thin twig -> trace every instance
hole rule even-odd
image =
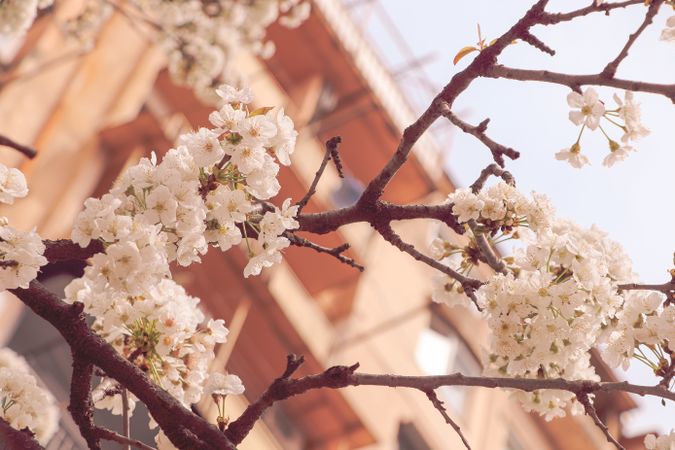
[[[295,246],[309,248],[318,252],[330,255],[337,259],[341,262],[363,272],[365,268],[353,259],[342,254],[350,248],[350,244],[346,243],[334,248],[325,247],[317,244],[290,232],[286,232],[284,236],[289,239],[290,243]]]
[[[337,149],[341,141],[341,137],[337,136],[329,139],[326,143],[326,150],[323,159],[307,192],[303,198],[297,203],[298,209],[298,215],[302,211],[316,191],[318,183],[326,168],[329,161],[333,159],[342,177],[342,166],[340,161],[337,157]]]
[[[605,3],[598,5],[594,1],[592,5],[569,12],[565,13],[544,13],[538,22],[543,25],[552,25],[573,20],[577,18],[582,17],[595,12],[604,12],[607,16],[613,10],[627,7],[635,5],[643,5],[645,0],[627,0],[627,1],[612,3]]]
[[[27,157],[32,159],[37,155],[37,151],[31,147],[26,146],[18,143],[7,137],[3,135],[0,135],[0,146],[4,146],[12,148],[16,150],[21,153]]]
[[[438,397],[435,391],[431,390],[425,392],[428,398],[436,409],[438,410],[446,422],[448,424],[453,428],[458,435],[462,441],[467,450],[471,450],[471,447],[458,424],[450,417],[442,401]]]
[[[553,56],[555,55],[555,50],[554,50],[537,37],[528,30],[521,35],[521,39],[532,46],[543,52]]]
[[[626,450],[612,435],[607,427],[598,416],[597,412],[590,399],[587,393],[581,392],[577,394],[577,398],[584,407],[586,414],[591,417],[596,425],[603,433],[608,441],[616,446],[618,450]]]
[[[613,78],[620,64],[628,55],[630,49],[636,40],[653,21],[653,19],[658,12],[664,0],[652,0],[646,13],[643,21],[635,32],[630,35],[626,43],[615,59],[609,62],[603,70],[602,75]]]
[[[495,271],[502,274],[506,274],[507,272],[505,263],[498,257],[495,251],[491,247],[484,233],[480,231],[478,225],[475,220],[471,219],[468,224],[472,232],[479,250],[487,264]]]
[[[515,180],[511,173],[501,168],[495,164],[490,164],[482,170],[479,176],[476,180],[470,187],[471,191],[475,194],[478,194],[490,176],[495,176],[501,178],[505,182],[510,185],[515,187]]]
[[[470,125],[462,120],[454,114],[446,104],[442,108],[442,115],[464,132],[473,136],[483,143],[491,152],[494,160],[499,166],[504,167],[504,155],[512,159],[516,159],[521,155],[516,150],[498,143],[493,140],[485,134],[489,119],[485,119],[477,126]]]
[[[143,443],[143,442],[125,437],[108,429],[100,427],[97,427],[95,431],[97,435],[100,439],[112,441],[117,442],[128,447],[129,446],[139,449],[144,450],[156,450],[155,448]]]
[[[471,299],[479,311],[482,310],[474,293],[474,291],[480,287],[482,283],[478,280],[467,277],[463,275],[451,268],[422,253],[412,245],[403,241],[401,237],[395,232],[389,223],[384,224],[374,224],[373,226],[384,239],[403,252],[407,253],[415,259],[428,265],[444,273],[459,282],[467,296]]]

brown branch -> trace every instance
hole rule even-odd
[[[304,362],[304,357],[291,354],[287,356],[287,365],[283,374],[272,382],[262,395],[254,402],[249,405],[239,418],[229,424],[225,434],[230,441],[236,445],[240,443],[248,434],[264,412],[276,402],[306,392],[307,390],[326,387],[340,388],[348,378],[360,366],[356,364],[350,367],[342,366],[334,366],[323,372],[320,377],[307,377],[296,379],[290,378]],[[301,380],[306,380],[301,383],[297,382]]]
[[[113,441],[127,446],[131,446],[141,450],[156,450],[155,448],[145,444],[143,442],[125,437],[108,429],[100,427],[96,427],[95,432],[98,438],[105,440]]]
[[[675,103],[675,84],[662,84],[620,79],[606,76],[601,73],[596,74],[580,75],[566,74],[542,70],[519,69],[498,65],[487,68],[484,74],[486,77],[509,79],[523,81],[536,81],[562,85],[578,91],[580,86],[586,85],[607,86],[632,91],[646,92],[665,96]]]
[[[349,366],[333,366],[320,373],[295,379],[290,378],[302,362],[301,358],[289,354],[286,372],[269,386],[257,401],[251,404],[238,419],[231,423],[225,433],[233,443],[238,444],[250,431],[254,424],[273,403],[311,390],[325,388],[337,389],[352,386],[374,386],[416,389],[426,394],[442,386],[468,386],[490,388],[505,388],[531,392],[545,389],[562,390],[578,395],[585,395],[601,392],[628,392],[642,396],[649,395],[675,401],[675,393],[661,386],[644,386],[631,384],[627,382],[600,382],[584,380],[568,380],[560,378],[548,379],[513,378],[468,376],[459,373],[435,376],[413,376],[378,374],[356,373],[359,363]]]
[[[602,75],[610,78],[614,77],[620,64],[628,55],[630,49],[636,40],[653,21],[653,19],[658,12],[664,0],[652,0],[646,13],[643,21],[635,32],[630,35],[626,43],[615,59],[609,62],[603,70]]]
[[[95,432],[95,425],[93,419],[93,406],[91,398],[91,381],[93,373],[93,365],[82,358],[77,354],[74,347],[70,347],[73,349],[72,355],[73,359],[73,370],[71,380],[69,412],[80,429],[80,433],[87,443],[90,450],[100,450],[101,448],[98,437]]]
[[[629,290],[648,290],[660,292],[666,295],[665,305],[675,304],[675,269],[670,271],[671,275],[671,281],[661,284],[646,284],[634,283],[622,284],[617,287],[618,292]]]
[[[103,244],[97,240],[91,242],[89,246],[83,248],[68,239],[61,239],[57,240],[44,240],[45,248],[44,256],[48,259],[49,263],[54,263],[64,261],[72,261],[74,260],[83,261],[97,253],[103,252],[104,250]]]
[[[358,270],[363,273],[365,267],[355,262],[353,258],[343,255],[343,252],[347,251],[351,245],[346,243],[337,247],[331,248],[322,246],[289,232],[287,232],[283,235],[288,238],[291,244],[295,246],[309,248],[318,252],[327,254],[332,256],[341,262]]]
[[[45,450],[37,441],[34,437],[34,434],[27,428],[21,430],[17,430],[10,426],[5,420],[0,417],[0,443],[4,444],[3,449],[10,450]]]
[[[535,25],[544,13],[548,0],[539,0],[528,10],[522,18],[505,33],[494,41],[490,46],[481,51],[475,59],[462,71],[453,76],[451,80],[435,98],[429,106],[415,122],[404,130],[403,135],[395,152],[382,170],[366,187],[358,203],[363,204],[372,204],[381,197],[384,189],[408,158],[410,152],[415,144],[426,130],[439,118],[446,104],[449,109],[459,94],[468,88],[471,83],[477,78],[484,75],[485,71],[494,65],[501,52],[516,39],[520,37],[531,27]]]
[[[445,104],[442,108],[442,115],[464,132],[473,136],[483,143],[491,152],[494,160],[499,166],[504,167],[504,155],[512,159],[517,159],[521,154],[512,148],[503,145],[496,142],[485,134],[490,119],[485,119],[477,126],[470,125],[459,118]]]
[[[555,50],[554,50],[529,31],[526,31],[520,36],[523,41],[527,43],[541,51],[550,55],[553,56],[555,55]]]
[[[630,6],[644,4],[644,0],[629,0],[621,2],[611,3],[604,3],[600,5],[596,5],[596,2],[593,0],[593,3],[589,6],[565,13],[547,13],[543,14],[539,21],[540,24],[545,25],[551,25],[573,20],[596,12],[604,12],[607,16],[613,10]]]
[[[19,265],[18,261],[14,260],[4,260],[0,261],[0,268],[13,267],[15,267]]]
[[[447,203],[436,205],[398,205],[378,200],[374,205],[354,205],[336,210],[318,213],[300,214],[297,219],[300,224],[299,231],[305,231],[317,234],[325,234],[336,230],[345,225],[362,222],[371,223],[378,221],[388,222],[402,220],[425,219],[435,219],[443,222],[460,235],[465,231],[452,214],[452,205]]]
[[[511,173],[507,171],[502,169],[495,164],[490,164],[482,170],[479,176],[476,180],[470,187],[471,191],[475,194],[478,194],[490,176],[495,176],[501,178],[505,182],[510,185],[515,187],[515,180]]]
[[[596,410],[589,397],[587,393],[583,392],[577,394],[577,398],[584,407],[586,414],[591,417],[596,425],[603,433],[609,442],[616,446],[617,449],[622,450],[626,450],[612,435],[607,427],[598,416]]]
[[[341,137],[337,136],[329,139],[326,143],[326,149],[324,157],[306,194],[297,204],[298,208],[298,215],[316,192],[316,188],[320,179],[324,172],[328,162],[332,159],[341,178],[344,177],[342,165],[338,155],[338,147],[341,142]]]
[[[435,391],[431,390],[426,392],[427,397],[433,405],[440,413],[444,419],[446,423],[450,425],[455,431],[458,435],[462,441],[467,450],[471,450],[471,447],[464,435],[459,426],[449,415],[442,401],[438,397]]]
[[[0,146],[4,146],[12,148],[21,153],[25,156],[32,159],[37,155],[37,151],[32,148],[18,143],[7,137],[3,135],[0,135]]]
[[[394,231],[389,223],[381,224],[375,223],[373,226],[385,240],[401,251],[407,253],[416,260],[424,263],[444,273],[459,282],[467,296],[471,299],[479,311],[482,310],[475,295],[475,290],[479,288],[482,283],[478,280],[467,277],[463,275],[451,268],[422,253],[412,245],[403,241],[401,237]]]
[[[499,273],[506,274],[507,272],[505,263],[498,257],[495,251],[491,247],[484,233],[480,230],[478,225],[475,220],[471,219],[468,224],[472,232],[479,250],[485,261],[493,270]]]
[[[99,367],[109,376],[115,379],[143,402],[172,443],[180,448],[212,450],[228,449],[233,450],[233,446],[216,427],[182,406],[175,398],[155,384],[144,372],[121,356],[107,342],[90,330],[83,315],[81,306],[67,304],[46,289],[38,281],[32,281],[28,289],[14,289],[10,291],[37,314],[54,326],[62,335],[71,348],[76,349],[79,357]]]

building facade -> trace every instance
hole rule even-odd
[[[306,236],[326,247],[350,243],[349,255],[367,267],[363,273],[309,249],[289,248],[283,262],[257,278],[243,279],[244,252],[209,252],[200,264],[174,270],[175,279],[201,300],[207,315],[224,319],[231,331],[228,342],[218,349],[215,365],[239,375],[246,385],[246,396],[228,399],[227,410],[233,419],[283,371],[287,353],[304,354],[306,361],[297,375],[313,374],[334,365],[360,363],[364,372],[418,375],[452,373],[479,374],[481,350],[488,331],[475,311],[435,306],[430,299],[430,280],[434,272],[383,241],[367,224],[354,224],[326,236]],[[77,10],[82,1],[63,0],[52,13],[39,19],[0,78],[0,133],[39,148],[39,157],[29,162],[7,150],[0,154],[4,164],[21,167],[28,179],[31,195],[3,212],[18,229],[36,228],[45,239],[68,237],[72,222],[87,197],[105,194],[121,171],[152,151],[165,153],[181,131],[205,125],[211,108],[200,103],[189,90],[174,85],[166,72],[162,52],[120,14],[115,14],[100,28],[94,49],[83,54],[59,32],[59,19]],[[395,149],[403,129],[415,119],[401,91],[337,0],[315,0],[310,18],[294,31],[274,26],[268,31],[278,50],[268,61],[241,54],[235,65],[248,80],[261,105],[284,105],[300,133],[291,168],[282,168],[280,198],[299,199],[305,193],[324,154],[323,142],[333,136],[342,136],[341,154],[347,176],[343,179],[329,166],[306,211],[321,211],[353,204],[369,179],[376,175]],[[422,393],[400,389],[356,387],[344,389],[312,391],[274,406],[239,448],[244,449],[361,449],[442,450],[463,448],[460,440]],[[578,450],[612,448],[588,417],[573,417],[547,422],[525,412],[502,391],[470,388],[443,388],[439,393],[475,450]],[[47,386],[66,404],[70,369],[66,344],[6,292],[0,303],[0,341],[25,354]],[[426,137],[388,188],[384,199],[402,204],[440,202],[455,186],[442,168],[438,147]],[[430,221],[408,221],[394,228],[408,242],[423,250],[442,229]],[[620,414],[636,406],[628,396],[599,397],[597,410],[615,434],[620,435]],[[85,448],[64,408],[61,430],[48,449]],[[56,267],[41,279],[58,292],[80,267]],[[215,415],[208,402],[197,406],[201,414]],[[614,375],[598,361],[598,372],[607,380]],[[114,418],[103,416],[99,419],[114,426]],[[144,429],[141,418],[133,430]]]

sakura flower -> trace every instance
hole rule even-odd
[[[588,88],[581,94],[574,92],[569,93],[567,97],[567,101],[570,107],[578,109],[569,112],[569,119],[576,125],[586,125],[589,129],[594,130],[599,126],[599,122],[605,111],[604,105],[599,99],[597,92],[592,88]]]
[[[57,431],[59,414],[55,399],[49,391],[40,385],[24,358],[7,348],[0,348],[0,418],[4,420],[12,427],[19,430],[26,428],[33,432],[40,444],[45,445]]]
[[[14,199],[24,197],[27,195],[28,191],[26,180],[22,172],[15,168],[9,168],[2,164],[0,164],[0,202],[10,204],[14,204]]]
[[[635,150],[634,148],[628,145],[620,145],[614,141],[610,141],[610,153],[605,157],[603,161],[603,165],[607,167],[612,167],[616,162],[625,160],[630,152]]]
[[[626,90],[623,102],[615,93],[614,99],[618,105],[619,113],[620,118],[624,120],[625,128],[625,133],[622,138],[622,142],[627,142],[630,140],[636,140],[649,134],[651,132],[641,123],[641,117],[640,104],[634,101],[634,93]]]
[[[484,204],[485,203],[476,196],[468,188],[462,188],[457,190],[448,196],[448,200],[453,204],[452,212],[460,222],[467,222],[472,219],[476,220],[479,216]]]
[[[221,373],[215,372],[210,374],[205,386],[204,391],[205,395],[218,395],[222,396],[231,395],[240,395],[244,393],[245,388],[241,380],[238,376],[231,374],[225,375]]]
[[[216,91],[216,94],[221,98],[223,102],[231,104],[247,104],[253,102],[253,95],[252,91],[248,88],[238,89],[230,85],[224,84],[219,87]]]
[[[564,161],[565,160],[573,167],[580,168],[587,164],[591,165],[590,164],[590,160],[586,156],[581,154],[581,149],[578,143],[573,144],[569,149],[563,149],[555,154],[556,159]]]
[[[290,155],[293,153],[298,133],[295,129],[292,119],[285,114],[283,107],[277,107],[269,111],[266,116],[271,122],[275,124],[277,128],[277,132],[268,145],[272,150],[281,164],[287,166],[291,164]]]
[[[27,232],[23,232],[6,225],[0,227],[0,260],[6,263],[0,267],[0,290],[13,289],[18,287],[27,288],[30,282],[36,278],[41,266],[47,265],[47,260],[43,255],[45,248],[41,238],[35,231]]]
[[[644,443],[646,450],[671,450],[675,449],[675,432],[671,430],[671,432],[667,435],[657,436],[653,434],[649,434],[644,438]]]
[[[216,133],[206,128],[200,128],[197,133],[190,133],[183,135],[179,138],[179,144],[185,145],[193,157],[196,164],[201,167],[206,167],[214,164],[220,161],[224,155],[224,151],[221,146]]]

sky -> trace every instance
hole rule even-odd
[[[673,262],[675,247],[675,106],[664,97],[639,93],[636,97],[642,106],[643,121],[651,131],[651,135],[635,143],[638,151],[609,169],[601,165],[608,151],[607,141],[599,131],[583,134],[581,151],[590,158],[592,165],[579,170],[555,159],[554,154],[574,143],[579,129],[568,120],[567,88],[543,83],[479,79],[457,99],[452,109],[468,122],[476,124],[488,116],[491,120],[488,133],[496,141],[521,151],[521,159],[507,162],[507,169],[513,173],[522,192],[536,191],[547,195],[556,207],[557,216],[570,218],[584,226],[595,224],[623,245],[642,281],[653,283],[665,282]],[[533,4],[531,0],[494,1],[404,0],[351,1],[353,18],[362,25],[386,64],[393,70],[413,105],[424,108],[436,92],[470,62],[470,55],[453,67],[452,59],[459,49],[477,42],[476,26],[478,22],[487,41],[502,34]],[[605,16],[600,14],[552,27],[535,27],[532,32],[557,51],[553,58],[521,42],[508,48],[499,59],[502,64],[520,68],[545,69],[569,73],[597,73],[618,54],[626,39],[641,23],[645,9],[640,5]],[[675,82],[675,44],[658,40],[667,18],[674,13],[663,7],[653,24],[644,32],[618,70],[617,77],[664,83]],[[472,137],[453,130],[445,123],[436,135],[450,176],[460,186],[469,186],[483,167],[492,162],[489,151]],[[656,399],[637,399],[642,409],[625,420],[628,435],[652,431],[666,432],[675,427],[675,407],[671,404],[665,407]],[[654,384],[656,380],[647,367],[635,361],[628,373],[617,373],[635,383]],[[548,11],[566,11],[589,5],[589,0],[551,0]],[[408,55],[396,45],[396,37],[387,31],[383,17],[389,18],[411,51]],[[597,88],[607,106],[615,106],[611,95],[624,93],[615,89]],[[622,136],[620,130],[609,125],[605,129],[617,140]],[[404,70],[416,61],[421,62],[419,70]],[[382,17],[378,8],[387,11]]]

